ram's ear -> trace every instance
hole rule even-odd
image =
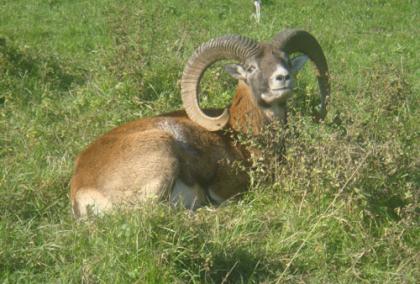
[[[230,74],[233,78],[240,80],[246,80],[247,74],[243,66],[239,64],[229,64],[224,66],[225,71]]]
[[[304,55],[301,55],[296,57],[291,60],[291,66],[292,64],[291,70],[292,74],[296,74],[298,72],[303,68],[305,64],[308,60],[309,59],[308,56]]]

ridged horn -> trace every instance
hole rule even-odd
[[[183,105],[189,118],[203,127],[210,131],[216,131],[222,129],[228,122],[230,114],[226,108],[220,116],[214,117],[209,116],[202,111],[199,105],[199,86],[202,77],[207,68],[217,61],[225,59],[230,60],[236,60],[242,62],[251,57],[259,53],[260,49],[258,42],[242,36],[234,35],[229,35],[210,40],[198,47],[188,61],[183,73],[181,83],[181,90]]]
[[[321,104],[319,116],[320,120],[324,118],[326,114],[326,108],[327,98],[330,94],[330,87],[328,65],[323,51],[320,45],[313,35],[303,30],[295,29],[286,29],[275,36],[272,42],[273,46],[282,50],[289,54],[296,52],[300,52],[308,56],[315,65],[317,70],[317,76],[320,93]]]

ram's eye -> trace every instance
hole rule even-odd
[[[255,66],[248,66],[247,68],[247,72],[250,73],[254,72],[256,68]]]

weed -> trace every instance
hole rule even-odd
[[[414,283],[419,277],[419,125],[418,32],[419,1],[345,1],[300,1],[298,7],[294,1],[262,1],[261,22],[257,25],[250,15],[255,11],[251,1],[197,1],[175,0],[141,1],[128,0],[80,1],[22,1],[2,1],[0,24],[0,260],[0,282],[8,282],[223,283],[351,283],[355,282]],[[299,74],[296,92],[289,105],[288,127],[271,125],[254,139],[244,135],[236,138],[254,150],[247,164],[234,165],[250,177],[251,189],[240,198],[227,202],[218,208],[204,207],[193,213],[163,204],[144,204],[134,210],[78,223],[72,218],[68,193],[74,158],[95,137],[126,121],[181,108],[179,81],[185,63],[195,47],[213,37],[236,33],[267,41],[281,29],[298,26],[308,30],[318,38],[326,53],[331,73],[332,91],[326,120],[316,124],[312,118],[319,104],[316,80],[310,67]],[[212,67],[203,79],[203,105],[221,107],[230,101],[234,86],[218,65]]]

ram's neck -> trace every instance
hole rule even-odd
[[[253,96],[250,88],[243,81],[239,81],[234,99],[230,108],[230,119],[229,124],[234,131],[255,135],[259,135],[263,127],[272,121],[277,120],[284,123],[286,122],[286,114],[287,112],[286,105],[277,105],[267,108],[260,108]]]

